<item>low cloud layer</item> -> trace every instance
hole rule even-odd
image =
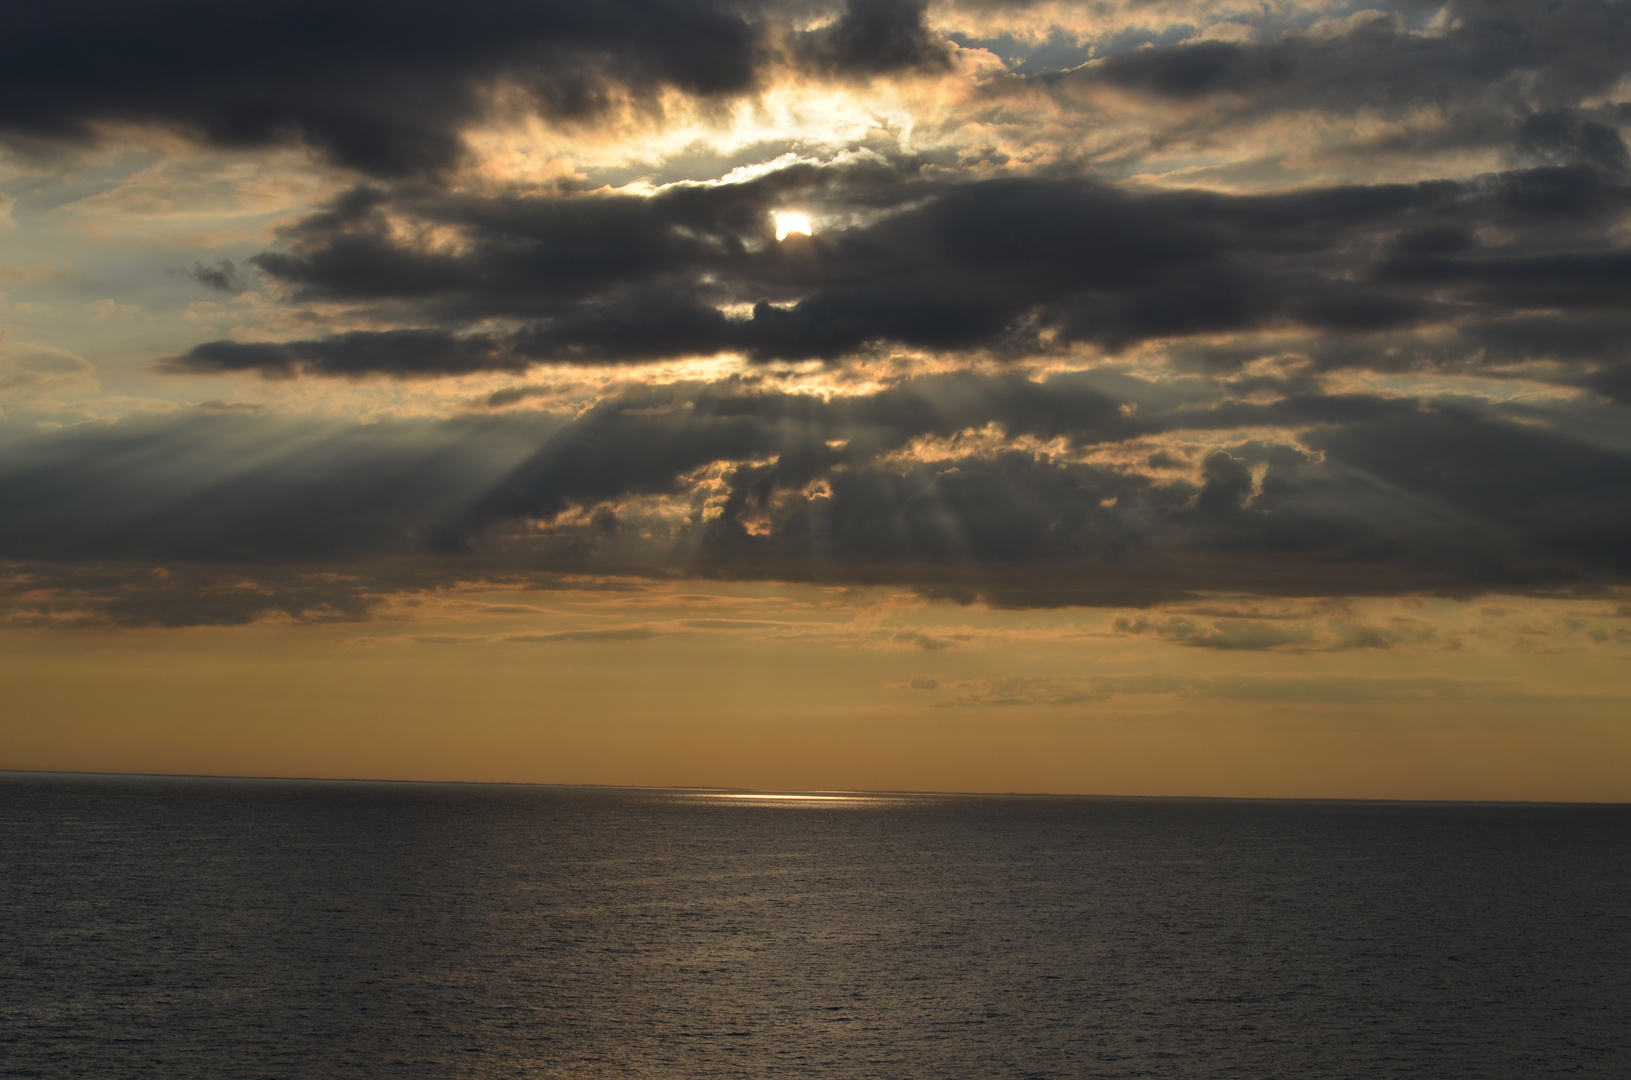
[[[684,574],[911,585],[928,595],[1020,606],[1152,602],[1213,590],[1311,595],[1438,591],[1601,589],[1631,574],[1631,451],[1579,438],[1556,412],[1285,389],[1274,401],[1242,401],[1224,381],[1185,393],[1129,375],[1058,375],[1039,382],[1017,375],[926,375],[875,393],[820,399],[779,390],[677,383],[623,394],[566,421],[525,413],[475,420],[297,428],[277,419],[229,416],[149,420],[41,435],[10,445],[0,469],[0,557],[350,563],[389,556],[600,573]]]

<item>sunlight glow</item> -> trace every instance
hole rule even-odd
[[[772,215],[776,224],[776,239],[782,242],[788,235],[795,234],[812,235],[812,223],[809,214],[797,211],[774,211]]]

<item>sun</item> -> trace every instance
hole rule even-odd
[[[776,225],[776,238],[779,242],[792,234],[812,235],[812,223],[809,214],[797,211],[774,211],[772,215]]]

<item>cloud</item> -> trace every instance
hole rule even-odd
[[[0,338],[0,398],[34,411],[51,414],[60,410],[62,397],[73,399],[96,393],[100,388],[94,365],[67,351],[37,344],[9,343]]]
[[[1620,132],[1631,113],[1603,99],[1631,70],[1631,24],[1619,6],[1581,0],[1553,9],[1453,5],[1429,25],[1408,10],[1292,25],[1264,40],[1174,42],[1110,53],[1068,73],[1029,78],[1068,116],[1113,113],[1094,93],[1130,95],[1154,117],[1163,101],[1205,102],[1208,111],[1175,124],[1269,123],[1276,112],[1409,117],[1434,109],[1430,141],[1368,146],[1364,154],[1499,151],[1506,165],[1452,178],[1321,186],[1254,194],[1120,184],[1090,160],[994,174],[935,149],[908,151],[902,142],[751,173],[745,181],[675,183],[648,195],[569,183],[447,188],[421,181],[360,186],[283,232],[280,244],[252,261],[287,301],[322,311],[346,329],[287,341],[208,341],[171,360],[170,370],[420,378],[555,365],[643,364],[730,353],[760,362],[841,361],[895,348],[1019,358],[1094,349],[1120,355],[1144,343],[1299,330],[1328,337],[1318,363],[1372,369],[1433,362],[1428,336],[1449,329],[1471,338],[1520,312],[1612,316],[1631,298],[1631,256],[1613,226],[1631,209],[1631,160]],[[802,14],[816,28],[782,34],[803,62],[860,76],[944,68],[945,44],[925,25],[922,5],[892,0]],[[1611,339],[1594,342],[1598,367],[1557,373],[1561,382],[1616,390]],[[775,240],[772,211],[790,206],[815,216],[815,236]],[[737,18],[756,28],[791,15],[689,6],[686,17]],[[1191,136],[1151,129],[1149,148]],[[1470,346],[1456,362],[1481,362]]]
[[[213,264],[207,265],[201,262],[195,262],[191,268],[184,272],[186,276],[211,289],[232,294],[241,293],[245,289],[237,267],[231,260],[221,259]]]
[[[1116,616],[1111,625],[1117,634],[1150,635],[1186,646],[1227,651],[1342,651],[1354,649],[1383,649],[1402,644],[1421,644],[1433,641],[1436,630],[1423,624],[1396,621],[1391,627],[1370,625],[1339,617],[1316,623],[1307,621],[1266,621],[1261,619],[1229,617],[1202,619],[1180,614],[1167,616]]]
[[[1578,102],[1611,90],[1631,66],[1631,17],[1621,5],[1590,0],[1567,0],[1552,5],[1449,3],[1432,25],[1411,27],[1412,10],[1358,12],[1346,19],[1288,31],[1267,41],[1195,41],[1117,52],[1064,74],[1040,77],[1076,91],[1100,86],[1158,98],[1215,102],[1225,118],[1236,120],[1273,111],[1375,112],[1393,117],[1428,104],[1448,115],[1450,122],[1439,127],[1436,139],[1451,144],[1509,138],[1515,125],[1529,144],[1555,149],[1568,141],[1563,129],[1525,116],[1537,103],[1542,109]]]
[[[1372,703],[1412,704],[1470,700],[1543,704],[1614,702],[1615,696],[1556,690],[1513,679],[1475,679],[1425,675],[1191,676],[1154,673],[1112,676],[1015,676],[941,683],[945,695],[937,704],[951,708],[988,707],[1058,707],[1090,705],[1141,697],[1206,697],[1249,702],[1316,702],[1333,704]]]
[[[482,121],[529,113],[566,126],[590,124],[620,110],[659,115],[666,91],[713,103],[752,94],[775,64],[843,79],[946,66],[947,46],[927,30],[917,0],[857,0],[844,6],[727,0],[613,0],[587,5],[558,0],[480,0],[463,4],[396,4],[374,0],[335,6],[258,0],[209,7],[189,0],[160,0],[137,9],[111,0],[69,0],[27,12],[0,46],[0,137],[25,152],[91,140],[108,124],[156,125],[225,149],[306,145],[336,164],[379,177],[436,176],[470,159],[464,133]],[[792,27],[825,16],[832,20],[812,31]]]
[[[252,370],[277,379],[307,373],[343,376],[362,376],[387,372],[398,377],[422,377],[499,370],[524,371],[533,361],[517,353],[510,341],[493,334],[456,335],[436,329],[399,329],[379,332],[356,331],[323,339],[277,343],[215,341],[194,347],[186,356],[169,362],[168,369],[178,372]]]
[[[285,567],[171,565],[167,566],[57,561],[42,563],[0,563],[0,626],[74,628],[173,628],[205,625],[230,626],[266,622],[325,623],[364,621],[393,586],[376,573],[366,581],[354,575]]]
[[[539,633],[506,635],[502,640],[509,642],[534,643],[569,642],[616,642],[645,641],[672,634],[676,631],[661,628],[634,626],[562,631]]]
[[[1087,378],[1060,376],[1041,383],[1019,378],[943,376],[919,379],[873,395],[827,401],[777,393],[724,394],[677,387],[598,406],[558,432],[471,506],[470,523],[559,515],[568,508],[648,496],[685,494],[688,474],[709,463],[758,461],[726,470],[716,517],[694,505],[686,527],[699,543],[691,558],[776,572],[814,558],[835,568],[890,567],[907,579],[929,567],[1037,567],[1065,598],[1069,581],[1113,573],[1123,585],[1164,575],[1168,588],[1262,587],[1272,577],[1319,594],[1357,588],[1468,587],[1627,573],[1623,542],[1631,533],[1622,493],[1631,482],[1631,456],[1531,423],[1516,423],[1495,412],[1375,398],[1308,395],[1261,404],[1162,402],[1155,385],[1135,412]],[[1062,438],[1085,448],[1170,431],[1273,425],[1308,433],[1207,456],[1197,477],[1176,478],[1009,447],[903,460],[897,453],[921,435],[948,436],[994,423],[1013,441],[1023,436]],[[615,511],[595,524],[595,544],[616,548]]]
[[[1310,6],[963,3],[621,0],[594,6],[485,0],[463,6],[123,5],[74,0],[29,10],[0,47],[0,133],[64,147],[140,123],[246,155],[298,144],[322,155],[323,202],[308,184],[263,194],[279,230],[259,253],[210,251],[171,290],[255,293],[170,322],[158,288],[127,289],[150,335],[116,348],[117,321],[89,330],[125,380],[167,376],[166,393],[251,400],[53,431],[0,430],[0,557],[61,566],[283,566],[271,594],[200,581],[200,619],[363,617],[375,586],[307,586],[302,575],[399,560],[423,581],[454,580],[475,565],[533,572],[877,584],[1002,607],[1151,606],[1220,592],[1307,597],[1498,590],[1590,594],[1631,576],[1631,151],[1631,18],[1625,5],[1578,0],[1340,13]],[[1129,615],[1121,629],[1198,649],[1375,649],[1418,640],[1409,625],[1168,612]],[[97,392],[92,369],[69,350],[13,351],[0,360],[7,409],[42,412],[61,395]],[[865,640],[890,649],[957,648],[955,635],[887,628]],[[812,233],[776,237],[776,213],[806,214]],[[413,406],[444,419],[390,419]]]
[[[0,558],[288,561],[327,569],[346,559],[407,558],[435,573],[461,574],[470,559],[539,570],[905,585],[927,595],[1006,606],[1125,605],[1222,590],[1311,597],[1412,592],[1599,588],[1631,575],[1631,453],[1576,436],[1571,415],[1358,395],[1290,394],[1252,404],[1233,399],[1225,382],[1206,395],[1177,394],[1158,381],[1077,372],[1050,377],[930,375],[869,393],[823,397],[751,385],[678,384],[631,390],[569,419],[538,414],[349,426],[215,412],[138,420],[14,439],[0,463]],[[1351,625],[1310,629],[1243,619],[1139,624],[1124,628],[1212,648],[1381,647],[1398,635]],[[1102,454],[1132,439],[1202,438],[1219,445],[1182,473]],[[951,644],[943,635],[892,636],[894,644],[933,649]]]
[[[414,325],[278,343],[209,341],[172,362],[177,369],[413,377],[472,371],[519,371],[535,364],[639,363],[732,352],[760,361],[838,360],[888,346],[1034,357],[1084,345],[1119,353],[1142,342],[1292,327],[1355,339],[1348,364],[1375,363],[1388,349],[1362,350],[1366,336],[1493,320],[1516,310],[1619,311],[1631,298],[1631,250],[1605,244],[1602,226],[1631,207],[1631,179],[1624,172],[1549,166],[1468,180],[1344,186],[1266,195],[1130,191],[1090,179],[1023,178],[961,181],[929,178],[918,161],[795,167],[736,184],[672,186],[654,196],[561,192],[488,198],[405,196],[361,188],[285,232],[285,248],[255,257],[256,266],[297,300]],[[791,202],[834,217],[871,211],[865,223],[777,242],[770,211]],[[1492,228],[1502,231],[1497,246],[1476,239]],[[515,329],[483,329],[497,319]]]
[[[924,24],[925,0],[846,0],[842,16],[827,26],[803,34],[796,39],[795,50],[814,66],[862,77],[901,71],[943,69],[949,67],[949,51],[946,41],[933,35]]]
[[[107,0],[70,0],[22,12],[0,51],[0,129],[35,139],[86,139],[100,122],[146,123],[178,128],[222,147],[264,146],[303,141],[340,164],[379,175],[405,175],[447,168],[464,155],[459,132],[489,109],[490,95],[498,84],[513,86],[529,107],[550,116],[592,116],[619,89],[645,95],[667,86],[703,97],[744,92],[752,86],[762,31],[743,7],[704,0],[613,0],[588,6],[556,0],[484,0],[455,7],[432,4],[403,5],[373,0],[340,6],[260,0],[220,6],[168,0],[136,7]]]

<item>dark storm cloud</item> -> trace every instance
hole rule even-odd
[[[505,339],[494,335],[456,336],[445,331],[408,329],[379,332],[353,332],[318,340],[281,343],[240,343],[222,340],[195,347],[179,367],[192,370],[256,370],[270,377],[290,377],[303,371],[352,376],[388,371],[401,376],[430,376],[524,368],[533,363],[530,358],[519,356]]]
[[[793,579],[908,586],[928,595],[1012,605],[1141,603],[1218,590],[1313,596],[1441,590],[1602,588],[1631,576],[1631,277],[1629,107],[1602,99],[1631,68],[1631,6],[1588,2],[1456,4],[1425,34],[1426,9],[1258,43],[1156,44],[1024,86],[1053,85],[1063,105],[1090,109],[1119,94],[1179,102],[1212,133],[1283,110],[1403,117],[1428,107],[1444,122],[1382,141],[1378,155],[1474,148],[1505,164],[1481,176],[1242,194],[1132,186],[1073,172],[1068,147],[1055,165],[1011,173],[881,146],[732,183],[675,183],[648,197],[568,183],[519,191],[454,190],[445,173],[496,80],[518,84],[542,112],[588,119],[613,93],[670,87],[710,97],[752,92],[765,63],[799,63],[808,77],[842,79],[953,70],[913,0],[819,6],[618,0],[606,4],[304,5],[104,4],[76,0],[20,10],[0,43],[0,130],[49,140],[82,138],[102,120],[171,123],[224,146],[301,140],[375,178],[293,225],[252,262],[259,297],[300,310],[261,325],[345,326],[277,341],[206,341],[165,365],[184,374],[425,378],[556,364],[636,364],[731,351],[757,362],[861,360],[895,346],[932,353],[927,374],[856,396],[792,393],[757,375],[618,391],[570,417],[528,414],[353,425],[205,411],[9,436],[0,453],[0,559],[30,561],[0,591],[14,618],[152,624],[364,617],[385,593],[467,579],[475,570]],[[1332,386],[1403,385],[1338,369],[1517,381],[1552,386],[1506,405],[1436,391],[1431,401]],[[946,369],[1096,348],[1114,356],[1156,340],[1141,375],[1101,367],[1044,379]],[[238,265],[197,263],[189,288],[242,289]],[[816,234],[775,240],[774,210],[814,214]],[[494,409],[550,393],[519,378],[485,402]]]
[[[1014,356],[1087,341],[1114,351],[1148,340],[1291,325],[1352,336],[1545,308],[1616,309],[1631,301],[1628,251],[1605,245],[1605,227],[1631,210],[1631,180],[1616,166],[1544,166],[1468,180],[1339,187],[1238,197],[1196,191],[1137,193],[1082,179],[1019,178],[962,183],[929,176],[917,160],[852,167],[797,166],[741,185],[678,185],[652,197],[568,192],[486,199],[361,189],[285,233],[285,248],[256,257],[255,265],[299,302],[347,305],[413,328],[276,344],[207,343],[174,363],[183,369],[406,376],[523,368],[531,362],[634,362],[734,350],[757,360],[835,360],[890,343],[944,351],[983,349]],[[775,242],[771,210],[788,204],[865,222]],[[461,236],[458,248],[427,246],[410,237],[442,228]],[[466,329],[485,320],[507,320],[514,330]],[[725,315],[726,304],[740,304],[748,314]]]
[[[1580,383],[1621,405],[1631,405],[1631,361],[1625,361],[1617,364],[1607,365],[1581,378]],[[1621,356],[1631,356],[1631,350],[1621,351]]]
[[[862,77],[903,71],[944,69],[949,66],[949,49],[946,41],[931,34],[924,25],[925,0],[846,0],[843,15],[831,25],[806,33],[796,40],[795,50],[815,66]]]
[[[1422,415],[1403,413],[1311,435],[1310,446],[1353,468],[1455,514],[1523,537],[1537,555],[1563,565],[1604,569],[1619,574],[1631,573],[1631,453],[1578,442],[1559,431],[1522,424],[1497,422],[1469,408],[1444,406]]]
[[[865,398],[820,402],[797,396],[660,391],[600,406],[563,429],[471,508],[470,523],[557,514],[566,507],[683,489],[684,474],[712,461],[771,460],[734,469],[722,515],[707,527],[700,559],[739,571],[760,563],[781,574],[814,558],[842,568],[894,567],[908,578],[929,568],[1048,566],[1055,576],[1208,579],[1211,587],[1261,587],[1281,576],[1315,592],[1533,584],[1631,572],[1631,455],[1464,406],[1436,406],[1364,396],[1291,396],[1266,404],[1178,399],[1150,383],[1130,400],[1075,376],[1047,381],[949,376],[918,380]],[[1303,428],[1311,433],[1276,444],[1243,443],[1199,461],[1199,481],[1158,477],[1133,469],[1075,463],[1022,449],[948,450],[938,459],[881,459],[919,435],[949,437],[992,423],[1010,440],[1033,434],[1089,447],[1172,431],[1264,427]],[[597,525],[608,548],[617,546],[614,512]]]
[[[383,328],[277,343],[208,342],[170,363],[178,370],[409,377],[523,369],[533,363],[634,363],[732,351],[758,361],[836,360],[889,346],[1019,357],[1087,342],[1115,352],[1145,341],[1296,327],[1328,335],[1327,364],[1400,367],[1403,350],[1377,347],[1383,334],[1450,323],[1463,327],[1545,310],[1613,312],[1631,302],[1626,250],[1608,239],[1631,208],[1631,157],[1619,132],[1631,114],[1600,97],[1631,69],[1631,8],[1587,0],[1555,3],[1455,4],[1425,33],[1426,10],[1358,17],[1338,34],[1293,32],[1270,42],[1162,45],[1113,55],[1051,80],[1056,85],[1109,85],[1134,94],[1211,101],[1238,117],[1282,109],[1403,114],[1429,106],[1443,118],[1427,136],[1438,147],[1496,146],[1516,167],[1482,177],[1245,196],[1195,191],[1145,193],[1059,173],[970,183],[945,161],[901,156],[833,167],[799,165],[745,183],[673,185],[654,197],[574,191],[456,194],[422,182],[359,188],[292,228],[253,265],[292,302],[349,308]],[[821,26],[779,38],[809,66],[861,76],[937,66],[946,56],[912,0],[856,1]],[[529,56],[528,26],[569,52],[606,46],[637,13],[568,15],[544,5],[504,48]],[[688,5],[654,8],[663,19],[740,23],[744,87],[765,10]],[[817,236],[774,241],[770,211],[790,206],[818,214]],[[1566,383],[1615,388],[1612,355],[1558,375]],[[649,78],[709,91],[632,49]],[[652,31],[654,58],[693,39]],[[411,35],[429,15],[416,7],[398,32]],[[432,86],[443,69],[431,63],[414,81]]]
[[[299,608],[305,618],[352,617],[390,587],[354,569],[390,557],[410,562],[421,586],[480,567],[528,571],[789,579],[905,585],[931,595],[1012,605],[1146,603],[1194,592],[1232,590],[1302,595],[1595,586],[1631,575],[1631,449],[1590,439],[1590,410],[1535,411],[1321,393],[1286,381],[1279,396],[1245,401],[1230,381],[1168,385],[1104,371],[1032,379],[964,374],[923,377],[868,395],[827,399],[744,383],[657,385],[602,402],[572,420],[526,415],[482,421],[300,426],[266,417],[188,416],[37,435],[8,445],[0,471],[0,557],[93,565],[116,559],[163,566],[279,566],[284,585],[240,593],[210,586],[203,621]],[[1149,466],[1078,461],[1080,450],[1205,431],[1220,448],[1189,462],[1166,456]],[[311,572],[354,567],[332,602]],[[1283,435],[1230,438],[1240,428]],[[657,496],[667,498],[666,516],[652,517]]]
[[[668,85],[700,96],[739,93],[752,87],[761,33],[752,5],[706,0],[604,0],[589,4],[548,0],[504,0],[320,3],[309,0],[252,0],[227,4],[193,0],[65,0],[61,3],[10,5],[0,47],[0,131],[44,139],[84,138],[96,122],[117,121],[174,125],[222,146],[255,146],[301,139],[342,164],[385,176],[439,169],[460,157],[459,130],[484,112],[486,90],[499,79],[520,87],[540,111],[573,117],[593,113],[616,83],[641,91]]]
[[[1085,85],[1105,85],[1141,94],[1180,99],[1230,98],[1236,114],[1285,109],[1348,112],[1363,108],[1394,116],[1429,103],[1446,113],[1445,139],[1483,141],[1516,121],[1526,143],[1545,144],[1554,135],[1530,113],[1571,107],[1610,88],[1631,69],[1631,11],[1622,4],[1588,0],[1549,2],[1471,2],[1446,4],[1435,32],[1412,31],[1401,12],[1360,13],[1344,32],[1333,35],[1297,33],[1262,42],[1206,41],[1133,50],[1112,55],[1068,73],[1043,78]]]
[[[461,131],[489,111],[491,90],[500,83],[520,90],[527,108],[564,119],[592,119],[621,88],[641,98],[665,86],[706,98],[748,93],[774,49],[770,28],[785,21],[787,5],[755,0],[503,0],[317,3],[310,0],[249,0],[227,4],[190,0],[64,0],[59,3],[10,5],[0,43],[0,135],[36,141],[85,141],[99,122],[155,123],[182,129],[221,147],[251,147],[302,141],[340,164],[383,177],[437,172],[462,157]],[[944,63],[944,49],[922,27],[922,4],[904,0],[854,0],[827,27],[803,35],[794,52],[824,72],[858,77]]]
[[[1390,374],[1430,372],[1449,377],[1474,375],[1588,390],[1625,404],[1622,371],[1631,364],[1631,314],[1624,310],[1508,311],[1485,307],[1451,325],[1419,333],[1410,329],[1359,334],[1325,331],[1296,335],[1238,335],[1228,339],[1174,344],[1165,350],[1165,360],[1178,370],[1231,376],[1238,387],[1247,384],[1238,374],[1256,361],[1271,357],[1294,362],[1311,382],[1317,374],[1359,368]]]
[[[1624,310],[1631,295],[1631,249],[1512,256],[1500,254],[1421,258],[1395,261],[1381,268],[1384,275],[1402,282],[1457,287],[1473,300],[1496,307],[1519,309],[1583,309]]]

